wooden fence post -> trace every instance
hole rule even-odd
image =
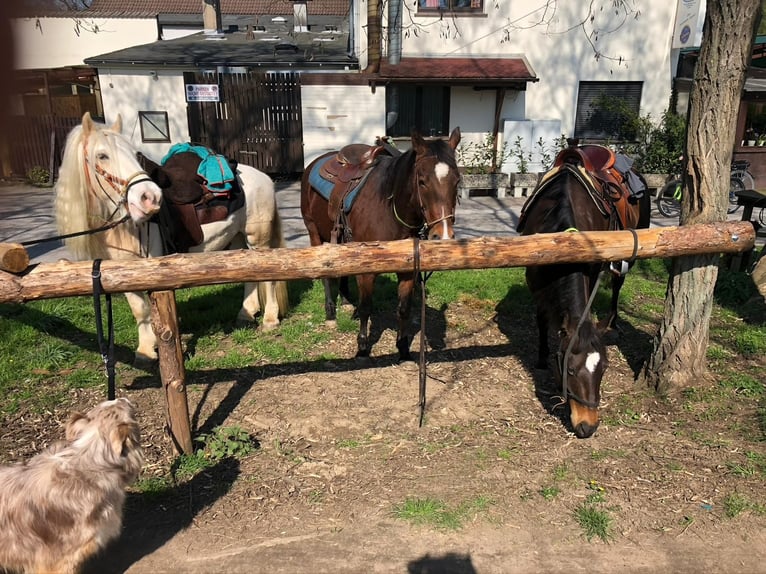
[[[193,452],[185,378],[185,369],[178,325],[175,294],[173,290],[150,292],[149,296],[151,303],[151,320],[153,329],[157,335],[160,373],[166,401],[166,421],[171,439],[178,454],[189,454]]]

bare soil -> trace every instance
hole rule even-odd
[[[161,497],[129,492],[121,538],[87,568],[89,573],[382,573],[729,572],[766,572],[766,525],[762,462],[766,457],[757,401],[721,394],[696,402],[687,395],[660,399],[634,380],[642,358],[649,352],[652,323],[643,330],[627,325],[609,341],[609,367],[602,386],[602,424],[593,438],[578,440],[568,431],[568,410],[559,404],[551,372],[534,369],[536,338],[532,316],[514,320],[465,299],[442,310],[429,309],[428,400],[424,426],[418,427],[418,364],[396,362],[393,331],[384,329],[374,347],[372,360],[325,360],[189,373],[188,388],[193,428],[203,434],[220,425],[239,425],[250,433],[258,448],[248,457],[228,459],[179,483]],[[118,394],[129,397],[138,407],[147,459],[143,477],[166,476],[175,458],[164,430],[163,398],[158,375],[120,365]],[[42,416],[23,413],[6,425],[0,436],[3,458],[25,458],[61,434],[61,424],[73,406],[87,408],[103,398],[97,391],[72,391],[72,404]],[[439,499],[451,508],[468,508],[458,529],[411,523],[396,517],[393,510],[408,498]],[[609,541],[587,538],[574,512],[595,494],[601,501],[594,506],[612,517]],[[355,356],[355,334],[339,334],[325,347],[311,350],[314,357],[328,350],[345,357]],[[732,494],[753,503],[734,517],[727,515]],[[700,386],[715,389],[715,381]]]

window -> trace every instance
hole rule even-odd
[[[138,111],[142,142],[155,142],[168,143],[171,141],[169,131],[169,122],[167,112],[153,111]]]
[[[484,0],[418,0],[418,13],[439,12],[445,11],[464,12],[476,12],[483,13],[483,6]]]
[[[578,93],[574,137],[578,139],[624,141],[635,141],[635,125],[631,120],[639,116],[642,87],[642,82],[580,82]]]
[[[387,135],[394,137],[410,137],[413,128],[425,136],[445,136],[449,135],[450,88],[446,86],[421,86],[408,84],[389,85],[386,92],[386,99],[387,117],[392,120],[388,122]]]

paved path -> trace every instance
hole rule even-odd
[[[53,190],[49,188],[38,188],[25,184],[0,183],[0,243],[7,242],[21,243],[26,241],[57,236],[53,211]],[[456,213],[456,235],[460,238],[474,238],[484,236],[516,236],[515,228],[525,198],[507,198],[499,199],[489,196],[473,196],[461,200]],[[308,237],[300,213],[300,182],[296,181],[276,182],[277,200],[283,221],[285,238],[289,247],[304,247],[309,245]],[[69,257],[68,252],[60,241],[28,246],[31,263],[50,262]],[[653,206],[652,213],[652,227],[676,225],[676,220],[661,217]],[[739,211],[729,218],[736,221],[742,216]]]

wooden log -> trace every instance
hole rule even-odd
[[[180,454],[192,454],[193,448],[191,435],[186,387],[186,376],[178,324],[175,294],[173,291],[155,291],[150,294],[152,327],[157,336],[160,372],[165,398],[167,428],[175,449]]]
[[[752,249],[755,243],[755,232],[751,222],[723,222],[680,227],[655,228],[636,231],[636,245],[631,231],[617,231],[541,234],[500,238],[489,237],[454,241],[420,241],[420,270],[430,271],[530,266],[572,262],[607,262],[630,258],[635,249],[636,258],[670,257],[700,253],[735,253]],[[101,264],[103,286],[106,292],[170,290],[194,286],[268,280],[313,279],[370,272],[379,273],[413,270],[413,240],[387,242],[357,243],[300,248],[245,250],[198,254],[187,254],[129,261],[105,260]],[[0,273],[0,302],[22,302],[39,299],[92,294],[91,262],[63,262],[38,265],[21,277]]]
[[[0,243],[0,269],[13,273],[19,273],[25,270],[29,267],[29,256],[27,251],[21,244],[13,243]]]
[[[763,255],[753,270],[751,277],[759,292],[764,298],[766,301],[766,256]]]

